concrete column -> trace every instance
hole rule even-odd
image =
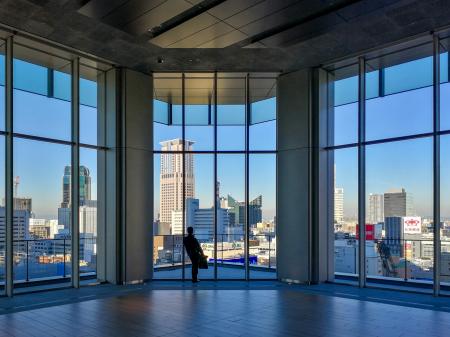
[[[98,152],[98,186],[97,191],[98,195],[97,226],[97,276],[98,280],[115,284],[119,283],[120,277],[119,271],[120,255],[120,225],[118,220],[120,212],[120,200],[118,197],[118,187],[120,183],[118,165],[119,167],[119,149],[118,136],[120,132],[118,120],[119,116],[120,94],[118,84],[120,72],[116,69],[113,69],[101,74],[98,79],[98,143],[106,147],[108,150]]]
[[[98,152],[98,199],[99,199],[97,272],[98,280],[116,284],[139,282],[152,278],[153,244],[152,221],[153,215],[153,80],[151,76],[126,69],[112,69],[99,77],[99,144],[104,145],[108,150]]]
[[[130,283],[152,279],[153,245],[153,150],[153,81],[152,76],[123,68],[121,72],[121,139],[122,143],[121,150],[121,196],[122,200],[121,229],[121,282]]]
[[[323,86],[324,74],[318,70],[306,69],[299,71],[281,75],[278,80],[277,87],[277,128],[278,146],[277,169],[277,264],[278,278],[283,281],[301,283],[309,283],[323,281],[328,278],[329,245],[328,210],[327,178],[328,174],[326,153],[322,148],[323,142],[327,140],[322,134],[326,129],[326,90],[318,90]]]

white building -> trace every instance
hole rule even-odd
[[[29,226],[30,232],[32,232],[34,228],[38,227],[42,228],[44,227],[48,227],[49,236],[48,238],[52,239],[57,233],[58,235],[58,220],[54,219],[50,220],[48,219],[44,219],[30,218],[29,221]]]
[[[337,187],[336,189],[335,187],[334,200],[334,219],[335,223],[342,223],[344,219],[344,189],[342,188]]]
[[[368,223],[372,224],[376,224],[384,221],[384,195],[380,194],[374,194],[370,193],[369,195],[368,206]]]
[[[186,215],[186,228],[190,226],[194,227],[194,233],[199,241],[212,241],[214,237],[214,208],[199,208],[199,199],[187,198],[185,203]],[[228,214],[228,210],[221,208],[217,208],[217,231],[218,235],[224,234],[228,234],[227,232],[229,221]],[[180,235],[184,232],[182,230],[183,216],[182,211],[172,211],[171,217],[172,225],[171,235]]]
[[[183,140],[178,139],[161,142],[161,151],[180,151],[180,153],[161,153],[160,181],[160,222],[164,224],[172,222],[172,211],[181,211],[183,202],[183,175],[185,172],[185,198],[194,198],[195,194],[194,163],[193,154],[185,154],[185,162],[183,168],[183,157],[181,152],[183,148]],[[185,150],[192,150],[194,142],[185,140]]]

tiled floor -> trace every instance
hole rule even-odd
[[[101,289],[102,297],[87,296],[88,291],[95,294],[95,290],[62,290],[59,296],[69,296],[73,301],[67,304],[48,303],[45,307],[31,310],[21,307],[22,311],[0,315],[0,336],[191,336],[384,336],[428,336],[450,336],[450,300],[445,298],[435,299],[428,295],[391,292],[380,290],[363,290],[342,286],[290,286],[274,282],[267,282],[254,285],[243,282],[211,282],[198,285],[179,282],[171,284],[167,282],[135,287],[108,287]],[[46,293],[27,295],[20,295],[13,299],[0,299],[4,312],[8,312],[5,302],[19,304],[34,295],[34,301],[45,298]],[[77,292],[83,292],[86,299],[76,298]],[[15,310],[12,305],[9,310]]]

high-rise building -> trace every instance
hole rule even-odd
[[[186,154],[183,166],[183,156],[181,152],[183,148],[183,140],[178,139],[161,142],[161,151],[165,152],[174,151],[180,151],[180,153],[161,153],[160,183],[160,224],[172,223],[172,211],[179,211],[183,209],[183,191],[186,198],[194,198],[195,194],[194,160],[192,154]],[[185,139],[185,150],[192,151],[194,142]],[[183,174],[185,178],[184,192],[183,189]]]
[[[226,198],[220,198],[219,203],[221,208],[228,209],[229,215],[229,223],[231,226],[236,225],[245,225],[245,201],[238,201],[228,194]],[[262,195],[260,195],[249,202],[249,222],[250,226],[256,226],[256,224],[262,221]]]
[[[334,219],[335,223],[342,223],[344,218],[344,189],[342,188],[335,188],[334,191],[335,191],[334,196]]]
[[[384,217],[395,217],[414,216],[415,214],[412,195],[409,193],[407,193],[405,189],[401,188],[402,189],[394,189],[390,190],[384,194]]]
[[[79,195],[80,229],[81,233],[92,233],[96,236],[97,226],[97,204],[95,200],[91,200],[91,181],[90,172],[88,168],[84,166],[80,166],[79,179]],[[63,191],[61,206],[58,210],[58,224],[66,229],[70,229],[71,219],[71,166],[65,166],[64,171],[62,189],[62,193]]]
[[[370,193],[369,195],[368,206],[368,223],[372,224],[376,224],[384,221],[384,196],[381,194],[374,194]]]
[[[79,194],[80,206],[83,206],[87,200],[91,200],[91,181],[90,172],[88,168],[84,166],[80,166],[79,173]],[[70,207],[71,197],[71,166],[65,166],[64,170],[63,181],[63,191],[62,189],[63,194],[62,199],[61,208],[65,208]]]

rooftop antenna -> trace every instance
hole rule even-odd
[[[18,177],[17,175],[14,179],[13,185],[14,183],[14,197],[17,198],[18,192],[18,188],[20,181],[19,175]]]

